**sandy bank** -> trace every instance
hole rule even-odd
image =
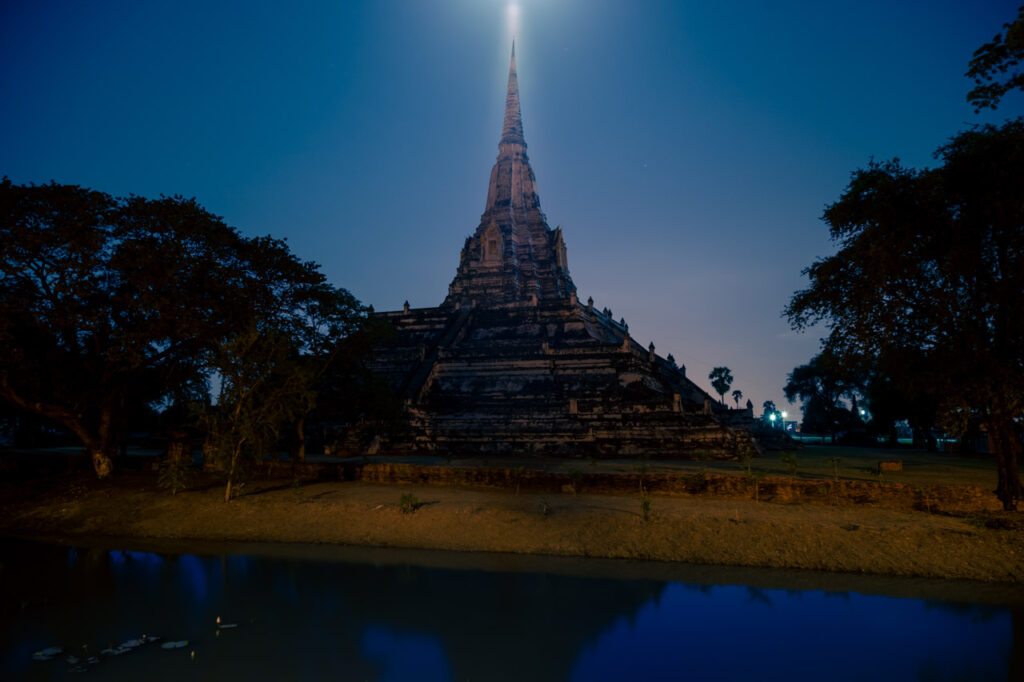
[[[251,482],[243,496],[224,504],[222,487],[213,483],[172,496],[156,488],[153,475],[131,473],[103,483],[86,476],[4,485],[0,532],[9,535],[110,536],[252,542],[302,542],[545,555],[644,559],[715,565],[806,569],[882,575],[1024,583],[1024,523],[1015,515],[998,512],[955,515],[870,507],[764,503],[751,500],[653,496],[650,520],[643,521],[639,495],[543,494],[406,485],[318,482],[295,486],[291,479]],[[399,511],[399,497],[408,493],[420,502],[413,514]]]

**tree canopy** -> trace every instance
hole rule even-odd
[[[729,390],[733,382],[733,378],[731,371],[728,367],[716,367],[708,374],[713,388],[720,394],[720,400],[724,405],[724,396]]]
[[[850,426],[851,413],[842,402],[845,398],[855,402],[857,395],[863,395],[865,379],[860,366],[842,362],[831,352],[825,351],[813,357],[808,364],[796,367],[789,375],[784,391],[786,398],[792,403],[797,397],[804,402],[802,430],[814,433],[829,433],[835,438],[837,432]]]
[[[250,330],[287,334],[297,351],[316,352],[359,325],[366,313],[349,293],[329,286],[315,264],[298,260],[283,241],[268,237],[246,238],[192,200],[176,197],[152,200],[139,197],[117,198],[81,187],[65,185],[17,186],[4,177],[0,191],[0,398],[61,423],[82,440],[100,477],[112,472],[111,454],[124,432],[127,406],[203,394],[216,353]]]
[[[975,86],[968,94],[967,99],[975,108],[977,112],[984,108],[996,109],[1004,94],[1014,89],[1024,90],[1024,10],[1024,6],[1020,6],[1016,20],[1003,26],[1005,30],[975,51],[966,75],[974,80]]]
[[[959,134],[937,151],[938,167],[924,170],[907,169],[896,160],[874,164],[856,172],[839,200],[826,209],[824,217],[839,251],[803,270],[811,285],[794,294],[784,313],[796,330],[823,321],[830,327],[824,350],[853,366],[866,358],[913,356],[916,368],[926,376],[946,423],[955,426],[977,418],[987,429],[999,463],[998,495],[1008,509],[1014,508],[1022,493],[1016,461],[1021,448],[1019,429],[1024,410],[1024,232],[1024,202],[1020,201],[1024,178],[1024,122],[1015,119],[1000,126],[985,126]]]

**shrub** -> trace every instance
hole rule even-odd
[[[192,468],[185,462],[183,458],[178,457],[176,458],[166,458],[160,465],[158,477],[158,483],[159,487],[170,490],[173,496],[180,490],[187,489],[192,482],[193,474]]]
[[[404,514],[412,514],[422,505],[416,496],[410,493],[405,493],[400,498],[398,505],[400,512]]]

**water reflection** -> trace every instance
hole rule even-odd
[[[834,593],[812,592],[764,591],[735,586],[715,587],[709,594],[678,583],[667,586],[659,604],[647,604],[633,619],[622,619],[582,650],[572,680],[610,679],[676,680],[682,678],[783,680],[806,679],[853,680],[878,679],[913,680],[1006,680],[1012,645],[1012,627],[1008,608],[945,605],[937,610],[931,602],[844,593],[844,600],[837,601]]]
[[[1021,663],[1020,615],[1005,607],[868,596],[852,592],[807,591],[574,576],[543,572],[490,572],[398,564],[325,562],[232,555],[210,557],[8,543],[0,545],[1,642],[0,679],[61,679],[70,673],[65,660],[32,663],[31,653],[56,644],[81,657],[144,634],[191,642],[185,649],[168,651],[150,643],[120,657],[105,657],[88,673],[108,680],[187,676],[194,679],[524,680],[715,679],[1008,679]],[[219,631],[216,618],[239,627]]]

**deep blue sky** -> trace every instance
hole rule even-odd
[[[832,251],[820,213],[839,196],[855,167],[896,156],[912,166],[930,165],[934,150],[960,129],[1024,113],[1024,98],[1013,96],[995,114],[975,115],[964,98],[971,84],[963,75],[972,52],[1015,16],[1018,0],[684,2],[665,0],[521,0],[517,52],[525,134],[548,223],[564,227],[572,274],[581,296],[626,318],[635,337],[686,364],[690,377],[710,390],[707,374],[716,364],[732,367],[737,387],[759,407],[767,398],[797,414],[781,397],[787,372],[816,353],[818,336],[792,334],[779,314],[792,292],[804,285],[800,269]],[[510,39],[506,0],[377,0],[337,2],[47,2],[2,2],[0,25],[0,171],[19,183],[77,183],[117,195],[189,195],[245,233],[285,237],[300,256],[321,263],[330,280],[379,310],[436,305],[444,298],[464,239],[478,225],[501,126]]]

